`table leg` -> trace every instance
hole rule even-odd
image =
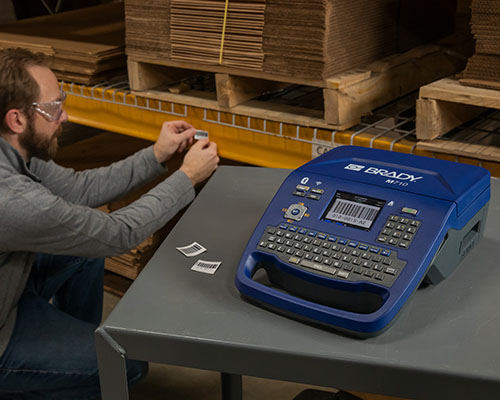
[[[107,332],[100,328],[98,328],[95,333],[96,346],[100,380],[101,388],[101,395],[103,400],[129,400],[126,363],[123,349],[111,338]]]
[[[231,374],[225,373],[221,373],[222,395],[222,400],[242,400],[242,379],[241,375]]]

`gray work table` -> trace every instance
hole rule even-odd
[[[254,228],[272,197],[289,171],[249,167],[220,167],[204,188],[108,318],[95,333],[104,400],[128,398],[124,369],[124,357],[222,372],[223,398],[241,398],[241,375],[246,375],[418,399],[492,399],[500,396],[500,183],[494,179],[485,237],[450,277],[439,284],[418,290],[400,313],[391,328],[379,336],[363,340],[344,336],[281,316],[244,301],[235,287],[234,278],[239,259]],[[223,262],[214,276],[189,270],[197,259]],[[194,241],[201,243],[208,251],[197,257],[187,258],[175,249]]]

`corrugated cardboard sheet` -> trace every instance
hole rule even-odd
[[[497,90],[500,89],[500,1],[496,0],[473,0],[471,6],[472,13],[471,18],[471,30],[476,40],[475,54],[469,60],[466,69],[460,82],[466,85],[471,86],[488,88]]]
[[[96,83],[125,69],[125,47],[124,38],[125,28],[123,3],[111,3],[98,6],[46,16],[27,19],[8,24],[0,25],[0,48],[15,47],[21,47],[45,54],[50,57],[52,68],[59,79],[86,84]]]
[[[224,39],[222,65],[281,75],[289,75],[303,78],[322,79],[346,70],[363,66],[393,53],[404,51],[452,32],[456,5],[456,0],[344,0],[261,0],[257,1],[229,0]],[[145,7],[141,0],[125,0],[127,54],[136,57],[144,57],[167,61],[171,60],[215,65],[219,63],[226,0],[151,0]]]

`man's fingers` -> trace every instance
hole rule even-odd
[[[177,134],[177,138],[181,141],[187,140],[191,138],[193,138],[196,133],[196,130],[192,127],[191,127]]]

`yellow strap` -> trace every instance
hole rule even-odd
[[[223,52],[224,40],[225,36],[226,24],[227,19],[228,9],[229,0],[226,0],[225,5],[224,16],[222,33],[220,49],[219,64],[222,64]]]

